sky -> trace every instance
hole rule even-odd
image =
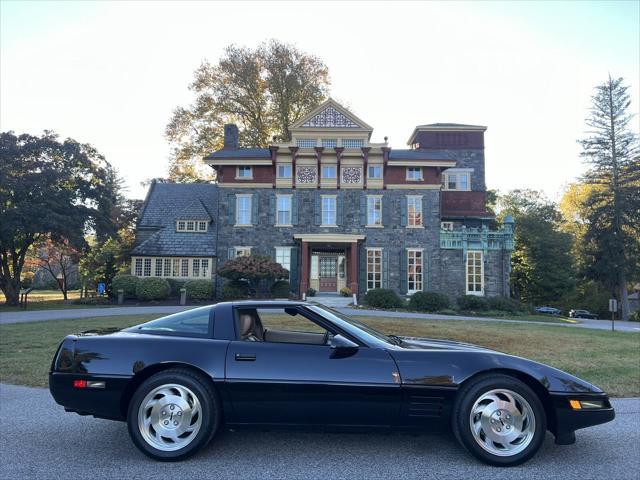
[[[127,197],[143,199],[146,189],[140,182],[167,174],[170,148],[163,134],[173,110],[194,100],[188,88],[195,70],[205,59],[215,64],[228,44],[254,47],[266,39],[276,38],[322,58],[330,70],[332,96],[374,128],[372,141],[382,141],[386,135],[392,148],[404,148],[415,125],[438,122],[486,125],[485,144],[487,186],[504,192],[516,188],[542,189],[551,199],[558,200],[564,188],[585,171],[577,140],[585,135],[584,124],[594,87],[610,75],[625,78],[632,94],[632,112],[640,111],[640,1],[573,2],[256,2],[21,2],[0,1],[0,130],[39,134],[46,129],[94,146],[115,166],[125,182]],[[639,130],[637,116],[632,127]]]

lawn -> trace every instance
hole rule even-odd
[[[68,291],[68,300],[64,301],[62,293],[58,290],[35,290],[28,294],[27,301],[27,311],[44,310],[79,308],[91,308],[97,306],[75,304],[74,301],[80,299],[80,290],[74,290]],[[20,306],[8,306],[0,302],[0,313],[5,312],[24,311]]]
[[[640,334],[626,333],[542,325],[463,321],[432,321],[412,319],[357,317],[375,328],[387,333],[457,340],[476,344],[543,362],[569,372],[595,384],[614,396],[640,396]],[[0,379],[4,382],[46,387],[48,369],[53,355],[60,341],[66,334],[99,327],[117,327],[122,328],[156,318],[160,315],[100,317],[20,324],[0,325]],[[286,326],[296,326],[291,317]]]

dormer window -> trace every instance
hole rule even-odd
[[[364,141],[361,139],[343,139],[342,142],[342,146],[346,149],[355,149],[362,148],[364,145]]]
[[[337,147],[337,139],[322,139],[321,143],[323,148],[333,148]]]
[[[176,231],[181,232],[205,232],[208,230],[208,226],[209,222],[205,220],[178,220],[176,223]]]
[[[239,166],[238,168],[237,166],[237,171],[236,178],[239,179],[251,179],[253,178],[252,173],[252,167],[250,166]]]

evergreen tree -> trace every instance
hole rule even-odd
[[[590,278],[601,282],[608,287],[620,302],[622,319],[627,320],[629,316],[627,282],[637,278],[640,270],[640,161],[637,135],[631,130],[630,96],[622,78],[614,79],[609,76],[608,80],[595,88],[590,113],[586,120],[588,128],[588,137],[580,141],[583,150],[581,154],[589,167],[583,182],[594,186],[584,203],[587,222],[584,240],[586,275]]]

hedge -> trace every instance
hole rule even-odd
[[[166,279],[170,287],[170,292],[169,297],[172,298],[179,298],[180,296],[180,290],[185,287],[185,283],[187,283],[183,280],[179,280],[171,278]]]
[[[460,310],[467,311],[485,311],[489,309],[488,301],[483,297],[472,295],[466,295],[458,298],[457,303]]]
[[[187,298],[193,300],[210,300],[213,295],[213,283],[211,280],[201,279],[191,280],[185,282],[184,287],[186,291]]]
[[[138,282],[138,277],[133,275],[125,274],[121,274],[113,277],[111,284],[111,289],[112,295],[117,297],[118,293],[118,290],[123,289],[124,299],[131,299],[136,298],[136,289]]]
[[[364,303],[365,305],[377,308],[398,308],[403,306],[403,302],[402,300],[395,291],[388,289],[372,289],[367,292],[364,297]]]
[[[171,290],[168,281],[162,278],[152,277],[139,279],[136,289],[137,299],[141,301],[163,300],[168,298]]]
[[[276,298],[288,298],[291,290],[290,283],[285,280],[279,280],[272,285],[270,289],[272,296]]]
[[[239,280],[232,280],[226,282],[223,286],[222,290],[222,294],[223,298],[228,300],[248,298],[250,295],[250,287],[247,281]]]
[[[446,295],[434,292],[425,292],[419,291],[410,296],[408,305],[410,309],[419,311],[430,312],[435,312],[449,308],[450,304],[449,299]]]
[[[494,297],[487,297],[487,303],[490,310],[495,310],[502,311],[510,313],[517,313],[521,311],[525,310],[519,302],[513,299],[508,298],[499,296]]]

